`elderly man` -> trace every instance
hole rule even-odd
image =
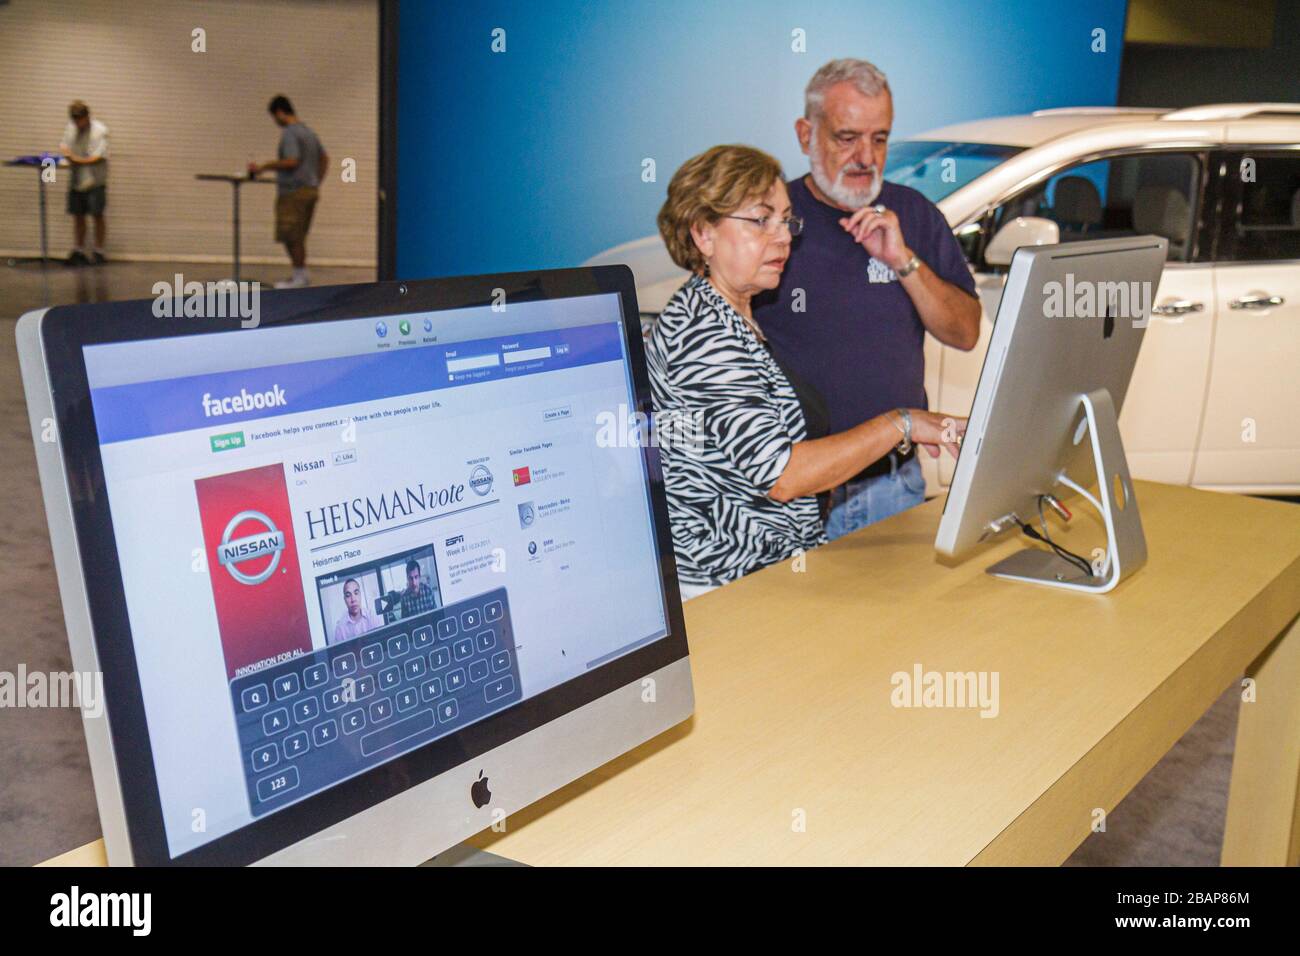
[[[818,389],[828,405],[833,433],[894,409],[926,408],[923,344],[925,331],[943,343],[966,351],[974,347],[979,336],[981,308],[960,247],[939,210],[919,192],[882,179],[893,117],[892,97],[885,75],[865,60],[833,60],[817,71],[806,88],[805,115],[794,124],[802,150],[809,157],[811,173],[788,183],[794,214],[804,220],[803,234],[797,238],[778,289],[757,304],[756,318],[774,350],[801,377]],[[924,480],[914,450],[892,452],[832,491],[826,531],[831,539],[923,502]]]

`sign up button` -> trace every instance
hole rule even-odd
[[[217,452],[234,449],[243,448],[245,444],[244,433],[240,431],[210,436],[210,447],[212,452]]]

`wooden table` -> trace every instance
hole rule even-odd
[[[1254,701],[1242,703],[1223,852],[1227,864],[1295,864],[1300,856],[1300,624],[1300,506],[1139,482],[1136,488],[1151,553],[1147,565],[1108,596],[1085,595],[994,579],[983,569],[1022,544],[1009,538],[959,564],[942,566],[931,548],[943,502],[938,500],[809,553],[802,573],[786,562],[686,604],[697,705],[695,718],[509,818],[505,834],[484,831],[472,844],[529,864],[1059,864],[1088,836],[1100,811],[1110,811],[1227,687],[1245,674],[1254,679]],[[894,674],[932,671],[997,675],[996,716],[982,717],[978,707],[896,707]],[[1096,521],[1080,515],[1060,540],[1083,553],[1104,538]],[[103,862],[102,845],[92,844],[50,862]]]

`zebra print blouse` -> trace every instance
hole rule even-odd
[[[675,293],[656,323],[646,350],[679,579],[688,585],[724,584],[826,541],[815,495],[780,503],[766,496],[787,465],[793,444],[807,437],[805,420],[796,393],[774,359],[747,324],[705,277],[693,276]]]

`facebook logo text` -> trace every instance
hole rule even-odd
[[[239,394],[215,399],[208,393],[204,393],[202,400],[205,417],[215,417],[249,411],[287,406],[287,401],[284,390],[276,383],[269,390],[262,392],[250,393],[245,389],[241,389]]]

